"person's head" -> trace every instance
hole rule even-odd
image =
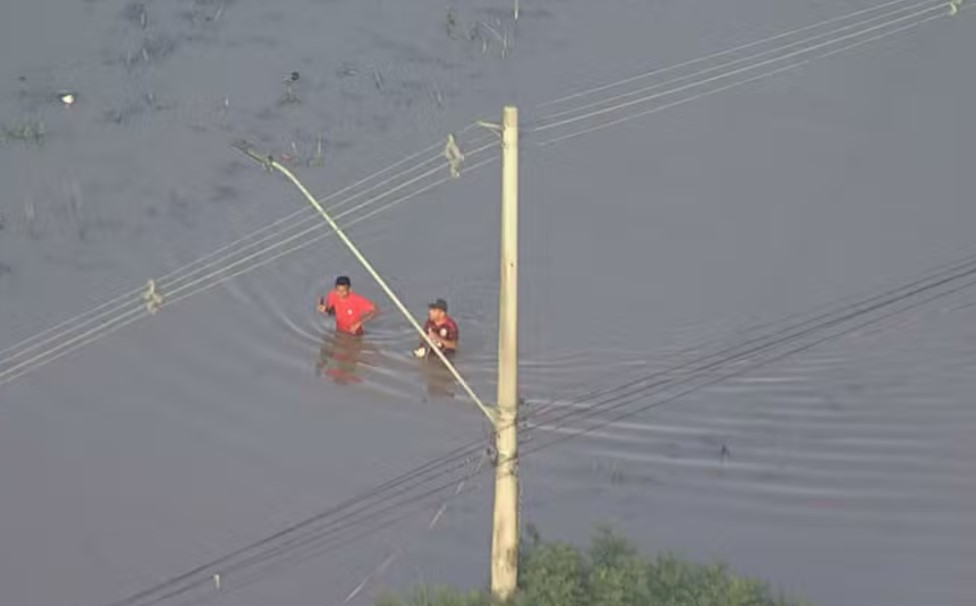
[[[348,296],[348,294],[351,288],[351,283],[350,279],[346,276],[338,276],[335,281],[335,289],[339,296],[344,297]]]
[[[439,299],[429,304],[429,310],[428,315],[431,320],[435,322],[441,322],[447,315],[447,302],[443,299]]]

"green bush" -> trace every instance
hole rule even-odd
[[[599,529],[587,550],[582,551],[566,543],[542,541],[537,532],[529,528],[521,550],[518,590],[511,606],[800,606],[807,603],[773,594],[767,584],[757,579],[737,577],[723,564],[704,565],[685,561],[672,554],[662,554],[652,560],[642,556],[631,544],[606,528]],[[390,595],[380,598],[376,606],[497,606],[486,589],[465,592],[443,587],[416,589],[410,597],[405,599]]]

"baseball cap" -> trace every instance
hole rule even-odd
[[[351,286],[351,282],[348,276],[338,276],[335,281],[335,286]]]
[[[440,298],[429,304],[429,308],[434,309],[439,309],[447,313],[448,307],[447,303],[444,299]]]

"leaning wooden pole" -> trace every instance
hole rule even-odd
[[[518,401],[517,376],[518,344],[517,334],[518,237],[518,108],[506,106],[503,112],[502,128],[503,156],[503,176],[501,218],[498,371],[497,404],[497,417],[495,425],[496,452],[494,505],[491,562],[491,589],[494,596],[501,600],[508,600],[516,590],[519,552],[517,427]]]

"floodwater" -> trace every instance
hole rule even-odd
[[[0,10],[0,565],[2,603],[20,606],[139,604],[367,604],[378,591],[434,581],[473,586],[486,581],[491,495],[486,422],[441,369],[408,357],[417,335],[291,185],[230,147],[241,138],[286,162],[327,205],[409,308],[419,316],[432,298],[445,297],[462,330],[458,367],[485,401],[493,400],[497,311],[499,163],[495,135],[472,120],[499,121],[503,104],[518,104],[521,113],[520,388],[524,396],[521,515],[548,536],[583,542],[595,523],[609,522],[649,551],[673,550],[701,560],[719,559],[819,604],[965,605],[976,592],[975,480],[976,292],[972,275],[976,141],[973,14],[964,4],[954,17],[945,3],[624,1],[522,0],[517,18],[507,1],[146,0],[10,0]],[[340,272],[384,309],[362,343],[337,342],[314,302]],[[450,132],[466,156],[454,180],[442,153]],[[163,303],[156,314],[146,313],[142,292],[152,278]],[[698,58],[707,60],[641,79],[631,77]]]

